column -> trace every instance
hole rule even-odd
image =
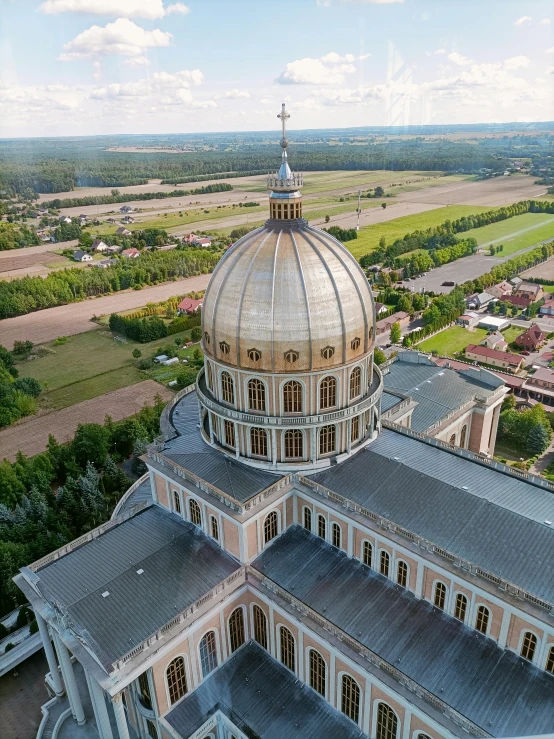
[[[55,632],[55,642],[56,648],[60,661],[60,665],[64,679],[73,715],[79,725],[83,725],[86,720],[73,669],[68,649],[57,634]]]
[[[347,453],[350,454],[351,452],[352,430],[352,418],[347,419]]]
[[[48,627],[45,621],[39,613],[35,611],[35,615],[47,660],[55,692],[58,697],[62,696],[64,692],[64,688],[61,677],[59,672],[58,665],[48,630]]]
[[[119,739],[130,739],[126,715],[122,700],[122,694],[121,692],[112,697],[112,703],[119,735]]]
[[[209,410],[208,412],[209,430],[210,439],[210,443],[213,444],[214,442],[214,435],[212,419],[212,414]]]
[[[276,429],[271,429],[271,447],[272,453],[271,451],[272,461],[272,468],[275,469],[277,462],[277,446],[276,433]]]
[[[233,421],[234,425],[235,447],[235,455],[236,459],[238,459],[240,455],[240,450],[239,431],[239,427],[237,423]]]
[[[310,430],[311,436],[311,461],[315,463],[317,456],[317,427],[312,426]]]
[[[110,723],[103,690],[93,676],[85,669],[85,674],[93,708],[97,724],[98,731],[101,739],[113,739],[113,735]]]

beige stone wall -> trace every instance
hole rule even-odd
[[[154,473],[155,484],[158,501],[164,508],[169,508],[166,486],[166,480],[158,474]]]

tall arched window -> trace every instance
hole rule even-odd
[[[467,434],[467,425],[464,425],[461,432],[460,441],[460,447],[465,448],[466,444]]]
[[[554,646],[549,649],[549,650],[547,659],[545,667],[546,671],[551,673],[554,674]]]
[[[213,516],[211,516],[210,519],[211,534],[213,538],[217,541],[219,541],[219,527],[217,519]]]
[[[323,455],[335,452],[336,444],[336,429],[334,425],[328,425],[330,426],[325,426],[320,429],[319,450],[320,455]]]
[[[326,520],[324,516],[322,515],[318,515],[317,519],[318,527],[318,534],[321,538],[325,539],[326,537]]]
[[[452,434],[449,440],[449,442],[451,445],[455,445],[456,443],[456,435],[454,434]]]
[[[366,566],[371,567],[372,565],[372,547],[370,543],[364,540],[363,547],[363,562]]]
[[[222,398],[224,402],[234,405],[234,384],[233,380],[231,376],[228,372],[223,372],[221,376],[222,394]]]
[[[191,498],[189,502],[189,506],[190,518],[191,522],[195,525],[201,527],[202,523],[200,506],[198,504],[195,500]]]
[[[225,440],[225,444],[231,448],[235,448],[235,426],[233,422],[229,420],[225,420],[224,422]]]
[[[158,739],[158,735],[157,730],[155,725],[152,721],[148,720],[146,720],[146,724],[149,738],[152,739]]]
[[[287,381],[283,387],[283,397],[284,413],[302,413],[302,386],[300,382],[296,381]]]
[[[229,626],[229,632],[231,653],[235,651],[244,643],[245,639],[244,618],[243,609],[239,607],[234,610],[230,615],[228,624]]]
[[[443,583],[439,582],[435,585],[434,605],[443,611],[445,605],[446,595],[446,587]]]
[[[377,722],[376,739],[396,739],[398,728],[398,721],[395,713],[386,703],[380,703],[378,707],[377,718]]]
[[[269,513],[264,522],[264,541],[266,544],[270,541],[277,536],[278,530],[278,518],[276,510]]]
[[[334,408],[336,404],[336,390],[337,382],[335,377],[331,376],[327,376],[321,381],[320,388],[320,409]]]
[[[209,631],[204,636],[200,642],[199,648],[202,674],[205,679],[217,666],[217,662],[216,639],[214,631]]]
[[[171,705],[177,701],[187,693],[184,657],[178,656],[169,664],[166,670],[167,683],[168,687],[170,701]]]
[[[249,409],[256,411],[266,411],[265,388],[264,383],[259,379],[255,378],[248,382],[248,395]]]
[[[359,436],[359,416],[354,416],[351,421],[351,441],[353,442],[358,440]]]
[[[256,456],[267,457],[267,434],[264,429],[253,427],[250,431],[251,449],[252,455]]]
[[[309,531],[311,531],[312,521],[312,513],[310,508],[306,507],[304,507],[303,512],[303,527]]]
[[[460,593],[456,595],[455,605],[454,616],[461,621],[464,622],[466,617],[467,607],[468,602],[466,596]]]
[[[381,574],[387,577],[389,576],[390,556],[386,551],[381,551],[380,556],[380,570]]]
[[[206,362],[206,376],[208,388],[213,392],[213,373],[211,364],[208,362]]]
[[[267,649],[268,645],[267,632],[267,619],[265,614],[261,607],[254,603],[253,608],[253,615],[254,637],[255,641],[259,643],[263,648]]]
[[[360,395],[361,391],[361,368],[358,366],[353,369],[350,375],[350,399],[356,398]]]
[[[176,513],[181,514],[181,504],[180,497],[178,491],[174,490],[173,493],[174,505],[174,509]]]
[[[522,643],[521,652],[521,656],[527,660],[532,661],[534,657],[537,645],[537,637],[531,632],[525,632],[524,637]]]
[[[295,642],[292,634],[286,627],[282,626],[280,628],[280,648],[281,662],[292,671],[295,672]]]
[[[323,696],[325,697],[326,685],[326,666],[323,657],[315,650],[311,648],[309,655],[309,668],[310,686]]]
[[[348,675],[343,675],[342,679],[341,700],[341,711],[357,723],[359,719],[360,695],[360,689],[356,681]]]
[[[303,433],[298,429],[286,431],[284,436],[285,458],[290,459],[301,459],[303,456]]]
[[[152,710],[152,705],[150,689],[148,677],[148,673],[145,672],[140,675],[138,679],[139,689],[139,698],[140,702],[143,706],[149,710]]]
[[[332,523],[332,544],[334,547],[341,548],[341,527],[336,523]]]
[[[479,606],[477,612],[476,622],[475,627],[480,633],[486,634],[488,626],[490,614],[488,609],[484,606]]]
[[[406,563],[399,560],[397,568],[397,583],[403,587],[407,587],[408,579],[408,567]]]

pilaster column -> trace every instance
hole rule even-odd
[[[38,612],[35,612],[35,615],[43,645],[44,650],[52,679],[53,686],[56,694],[58,697],[62,696],[64,692],[64,688],[60,674],[57,659],[52,644],[46,622]]]
[[[213,444],[214,442],[214,433],[212,419],[212,414],[209,410],[208,412],[209,430],[210,439],[210,443]]]
[[[85,674],[93,708],[97,724],[98,732],[101,739],[113,739],[113,735],[110,723],[103,690],[93,676],[85,669]]]
[[[112,703],[119,735],[119,739],[130,739],[126,715],[122,700],[122,693],[120,692],[112,698]]]
[[[310,430],[311,436],[311,461],[315,463],[317,456],[317,427],[313,426]]]
[[[73,715],[78,724],[82,725],[86,722],[86,718],[84,712],[69,653],[68,649],[57,634],[55,634],[55,640],[56,650],[58,654],[63,675]]]
[[[239,427],[239,426],[236,422],[232,422],[234,423],[235,446],[235,455],[236,459],[239,459],[240,453]]]
[[[272,466],[275,470],[277,462],[277,446],[276,433],[276,429],[271,429],[271,439],[272,461]]]
[[[347,453],[349,454],[351,453],[352,431],[352,418],[347,419]]]

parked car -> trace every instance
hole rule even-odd
[[[524,356],[528,356],[532,353],[526,350],[523,351],[521,351],[521,354]]]

